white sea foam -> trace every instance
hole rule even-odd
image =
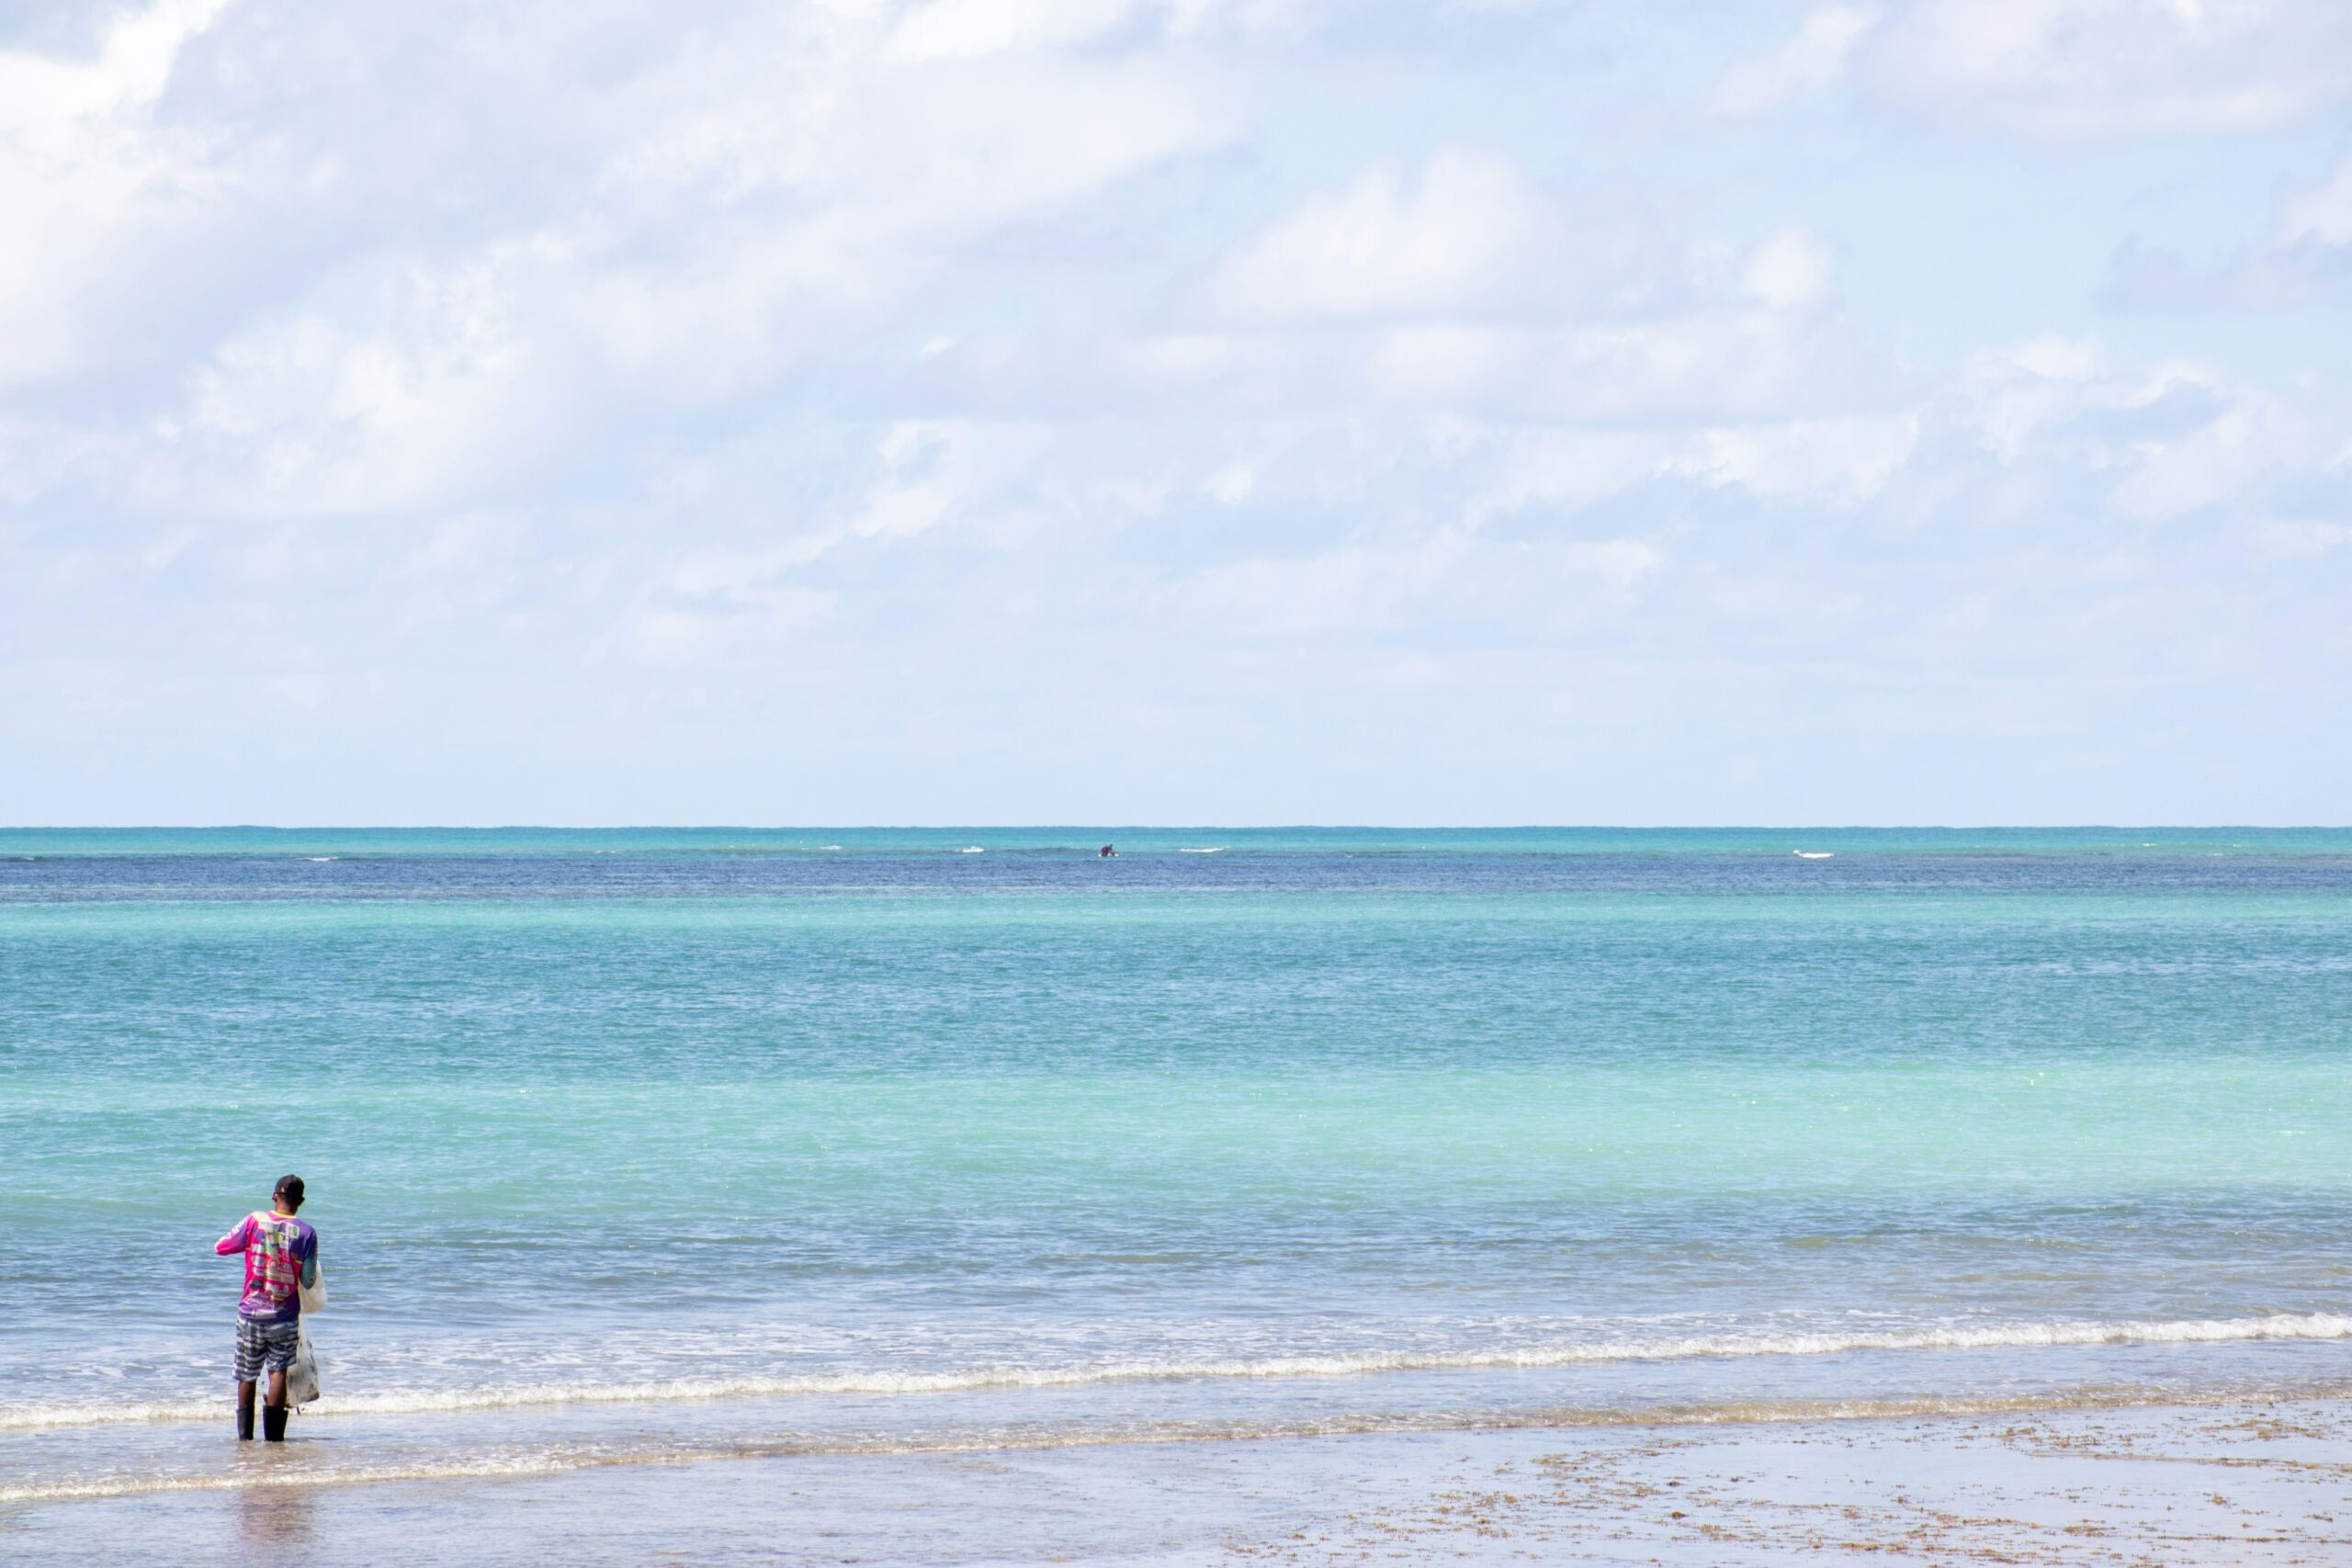
[[[960,849],[956,852],[967,854],[978,854],[986,852],[984,847],[978,846],[969,846]]]
[[[1180,852],[1190,854],[1212,854],[1225,852],[1225,849],[1222,845],[1214,847],[1190,848],[1180,848]]]
[[[1835,858],[1835,852],[1809,852],[1800,850],[1792,852],[1796,858],[1814,860]]]
[[[605,1382],[560,1382],[443,1390],[403,1390],[322,1399],[306,1410],[321,1416],[460,1413],[561,1404],[605,1404],[806,1396],[897,1395],[1078,1387],[1126,1382],[1350,1377],[1386,1372],[1546,1369],[1634,1360],[1819,1356],[1841,1353],[2352,1339],[2352,1314],[2305,1314],[2183,1321],[2132,1320],[1994,1324],[1871,1332],[1718,1336],[1573,1342],[1438,1352],[1405,1351],[1201,1360],[1136,1359],[1044,1368],[985,1367],[942,1372],[864,1371],[794,1377],[737,1377]],[[0,1406],[0,1431],[219,1419],[220,1400]]]
[[[597,1463],[650,1462],[667,1457],[650,1450],[640,1456],[597,1459],[541,1456],[456,1461],[309,1467],[266,1473],[219,1472],[119,1476],[0,1486],[0,1505],[93,1500],[150,1494],[240,1490],[253,1486],[311,1488],[413,1480],[511,1479],[556,1474]]]
[[[139,1495],[288,1487],[320,1488],[392,1482],[535,1477],[603,1467],[820,1455],[889,1456],[1220,1441],[1262,1441],[1328,1436],[1678,1426],[1744,1426],[1804,1422],[1882,1420],[2240,1404],[2243,1393],[2184,1396],[2174,1391],[2109,1387],[2016,1394],[1528,1408],[1503,1412],[1430,1411],[1253,1421],[1113,1423],[1057,1428],[983,1428],[930,1436],[789,1434],[761,1439],[645,1440],[630,1445],[538,1445],[441,1461],[401,1459],[317,1462],[311,1454],[300,1465],[68,1478],[0,1485],[0,1506],[100,1499]],[[2343,1385],[2266,1391],[2264,1409],[2282,1399],[2342,1398]]]

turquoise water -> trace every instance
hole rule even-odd
[[[2335,1388],[2352,1344],[2352,833],[2339,830],[1244,830],[1241,829],[0,830],[0,1502],[235,1483],[224,1400],[237,1269],[209,1244],[289,1168],[308,1178],[332,1298],[316,1323],[329,1398],[296,1423],[307,1475],[321,1482],[720,1453],[1708,1415]]]

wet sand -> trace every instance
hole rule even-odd
[[[1408,1558],[1650,1563],[1802,1562],[1838,1557],[1917,1563],[2352,1563],[2352,1412],[2334,1404],[2045,1416],[1660,1431],[1617,1442],[1583,1443],[1536,1453],[1457,1455],[1408,1503],[1357,1508],[1319,1530],[1236,1550],[1244,1560],[1308,1563],[1362,1561],[1399,1551]]]
[[[536,1478],[320,1487],[271,1483],[300,1473],[300,1446],[255,1457],[255,1484],[237,1489],[17,1506],[0,1512],[0,1557],[26,1565],[86,1562],[100,1544],[112,1562],[324,1565],[466,1561],[490,1564],[696,1562],[1327,1564],[1430,1562],[1688,1564],[1815,1562],[2072,1564],[2343,1564],[2352,1554],[2352,1403],[2312,1401],[1907,1419],[1559,1430],[1470,1431],[918,1454],[829,1455],[598,1468]]]

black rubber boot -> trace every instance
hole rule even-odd
[[[283,1442],[285,1438],[288,1410],[282,1406],[265,1406],[262,1413],[265,1440],[271,1442]]]
[[[254,1404],[252,1395],[247,1395],[240,1399],[236,1411],[237,1438],[241,1440],[252,1440],[254,1435]]]

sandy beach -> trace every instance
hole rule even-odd
[[[653,1562],[1330,1564],[1432,1562],[1645,1564],[1797,1563],[1839,1559],[1904,1563],[2114,1564],[2323,1564],[2352,1562],[2352,1406],[2338,1399],[1944,1417],[1431,1433],[617,1465],[543,1477],[345,1486],[301,1485],[302,1448],[258,1455],[250,1485],[16,1507],[0,1514],[0,1552],[25,1567],[89,1562],[98,1542],[115,1562],[325,1565],[464,1561],[486,1564]]]

